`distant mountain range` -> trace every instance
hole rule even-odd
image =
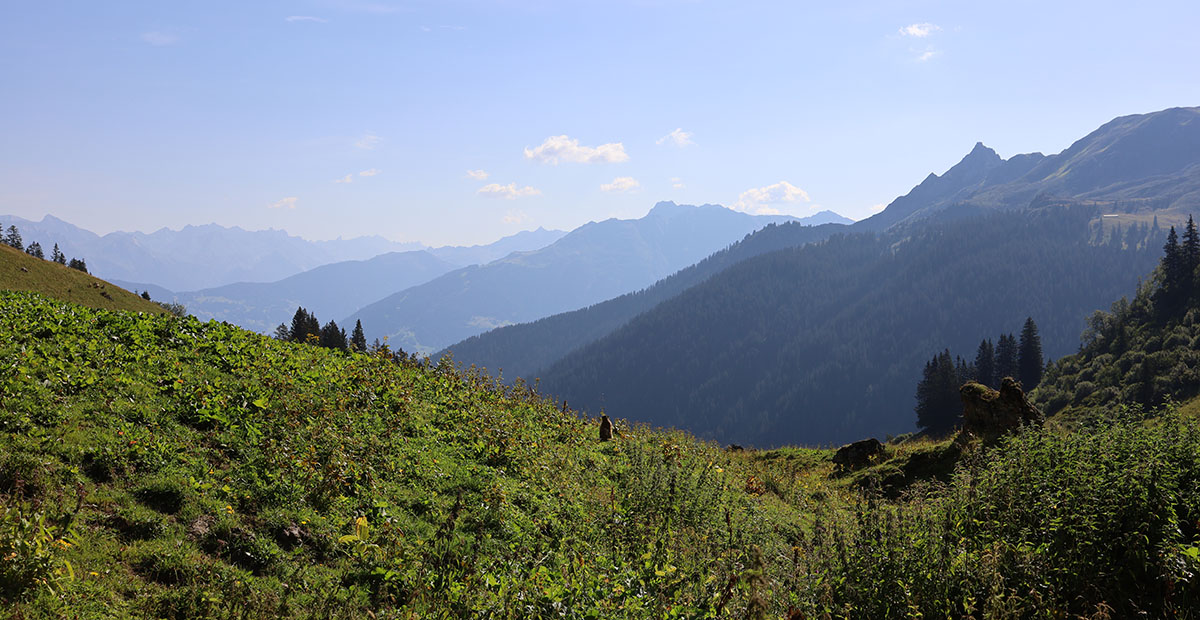
[[[48,250],[56,243],[67,256],[85,258],[91,273],[110,281],[120,280],[162,294],[167,291],[191,291],[240,282],[272,282],[330,263],[366,259],[387,253],[429,249],[433,256],[458,266],[489,262],[512,252],[542,247],[562,236],[565,232],[540,229],[518,234],[486,246],[430,248],[415,242],[394,242],[378,236],[360,237],[346,240],[308,241],[279,230],[252,231],[219,225],[187,226],[179,230],[161,229],[152,233],[132,232],[114,232],[101,236],[47,214],[39,223],[14,216],[0,216],[0,225],[18,227],[26,243],[37,241]]]
[[[155,285],[114,279],[114,283],[134,291],[147,291],[153,299],[181,303],[198,318],[223,320],[260,332],[270,332],[280,323],[289,322],[297,307],[303,307],[323,322],[340,319],[350,313],[391,293],[423,283],[466,264],[491,261],[514,252],[541,247],[558,239],[565,233],[540,228],[505,237],[491,244],[466,247],[450,246],[418,251],[385,253],[366,260],[342,261],[325,265],[273,282],[262,283],[242,282],[194,291],[175,292]]]
[[[391,344],[413,352],[430,353],[462,339],[498,327],[580,308],[648,286],[656,281],[698,261],[766,224],[795,220],[789,216],[753,216],[716,205],[689,206],[660,201],[645,217],[635,220],[612,219],[583,225],[542,250],[515,254],[491,263],[453,271],[419,286],[393,294],[346,317],[346,325],[361,319],[369,339],[386,337]],[[827,212],[818,217],[819,222],[842,217]]]
[[[450,347],[459,362],[495,364],[541,378],[541,389],[585,410],[691,429],[704,437],[762,445],[838,442],[913,428],[912,395],[923,362],[944,347],[967,352],[985,336],[1016,330],[1027,315],[1040,325],[1048,355],[1070,353],[1087,314],[1132,289],[1155,266],[1164,230],[1149,228],[1152,213],[1174,222],[1200,205],[1200,108],[1177,109],[1115,119],[1055,156],[1021,155],[1005,160],[981,144],[942,176],[933,175],[877,215],[848,227],[857,234],[837,234],[823,242],[758,254],[654,300],[652,308],[640,306],[603,323],[600,330],[564,315],[498,331]],[[535,365],[562,354],[562,348],[532,355],[519,343],[549,343],[557,338],[583,344],[539,370]],[[488,343],[512,345],[515,356]],[[740,245],[756,246],[754,234]]]
[[[324,322],[342,317],[392,291],[401,290],[430,280],[458,267],[438,258],[428,251],[386,253],[364,261],[344,261],[321,266],[272,283],[237,283],[198,291],[174,293],[150,290],[155,299],[182,303],[196,318],[224,320],[255,331],[269,333],[280,323],[288,324],[298,307],[303,307]],[[120,283],[136,291],[138,286]]]

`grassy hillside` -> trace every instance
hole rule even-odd
[[[829,451],[790,448],[767,452],[728,452],[679,432],[626,427],[616,442],[598,442],[595,426],[518,387],[502,387],[481,376],[276,341],[216,322],[88,309],[30,294],[5,292],[0,301],[0,463],[0,610],[19,617],[235,617],[528,618],[1028,617],[1103,613],[1187,617],[1197,600],[1200,426],[1169,413],[1157,424],[1117,417],[1091,435],[1030,430],[996,448],[968,443],[954,473],[934,471],[944,482],[929,484],[911,464],[922,454],[946,451],[938,444],[906,443],[869,474],[834,476]],[[868,490],[890,468],[914,473],[890,499]]]
[[[39,259],[9,246],[0,244],[0,290],[9,290],[38,292],[54,298],[98,309],[125,310],[138,312],[161,313],[165,311],[158,304],[147,301],[128,291],[82,272],[47,260]]]

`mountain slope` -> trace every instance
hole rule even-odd
[[[1051,357],[1072,352],[1084,315],[1133,289],[1137,280],[1154,267],[1156,250],[1091,244],[1088,223],[1097,213],[1091,208],[1058,206],[1031,212],[1000,212],[980,217],[931,222],[906,234],[834,236],[824,243],[778,251],[745,260],[641,315],[614,333],[573,352],[541,374],[541,389],[590,412],[599,410],[653,424],[679,426],[709,438],[756,445],[843,442],[866,436],[905,432],[913,428],[913,393],[924,360],[940,349],[973,350],[982,334],[1017,331],[1026,316],[1033,316],[1041,329],[1044,351]]]
[[[540,227],[535,230],[519,232],[489,244],[470,246],[446,246],[427,249],[428,252],[439,259],[460,267],[488,263],[506,256],[514,252],[522,252],[536,250],[550,245],[567,234],[567,231],[550,230]]]
[[[964,454],[955,475],[908,498],[866,497],[853,485],[861,473],[835,472],[830,450],[728,451],[680,432],[628,426],[613,441],[598,441],[595,426],[523,389],[511,389],[448,368],[280,342],[212,321],[93,310],[27,293],[0,292],[0,360],[15,360],[15,371],[0,374],[0,609],[15,618],[599,618],[646,619],[851,616],[970,617],[982,609],[1029,617],[1188,617],[1200,598],[1200,510],[1200,424],[1169,413],[1148,423],[1140,417],[1099,418],[1085,433],[1027,428],[994,446],[968,441],[952,446],[913,442],[890,446],[872,475],[896,475],[896,463],[927,462],[943,453]]]
[[[391,344],[410,351],[431,352],[492,328],[575,309],[642,288],[699,260],[749,232],[767,224],[792,219],[785,216],[753,216],[712,205],[697,207],[660,203],[639,220],[609,220],[585,224],[542,250],[515,254],[488,264],[454,271],[425,284],[395,294],[359,310],[344,320],[349,325],[361,319],[369,339],[388,337]]]
[[[1174,108],[1152,113],[1119,117],[1090,133],[1060,153],[1048,156],[1037,153],[1018,155],[1005,161],[980,142],[961,162],[940,176],[932,174],[908,194],[894,200],[884,211],[855,224],[858,229],[880,231],[908,219],[917,219],[957,204],[993,208],[1022,208],[1041,195],[1055,200],[1127,201],[1122,210],[1168,210],[1179,213],[1200,208],[1200,108]]]
[[[163,308],[128,291],[83,272],[46,260],[40,259],[0,243],[0,290],[25,291],[40,293],[49,297],[98,309],[121,310],[159,314],[164,312]]]
[[[511,379],[522,377],[532,382],[540,370],[547,368],[571,351],[607,335],[639,314],[699,283],[741,260],[776,250],[821,241],[845,228],[838,224],[807,226],[797,222],[787,222],[779,225],[771,224],[746,236],[743,240],[663,279],[647,288],[580,309],[551,316],[527,323],[502,327],[463,340],[436,354],[435,359],[452,352],[456,362],[489,369]]]

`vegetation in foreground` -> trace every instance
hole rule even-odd
[[[599,442],[595,426],[520,387],[508,387],[450,368],[282,342],[215,322],[88,309],[26,293],[0,292],[0,495],[0,596],[9,615],[24,617],[230,617],[234,616],[560,618],[891,617],[920,616],[1026,617],[1168,615],[1188,617],[1197,599],[1200,426],[1168,410],[1152,421],[1133,408],[1084,433],[1029,429],[992,447],[964,441],[957,467],[924,481],[911,463],[951,445],[916,441],[893,447],[892,459],[850,476],[833,476],[828,450],[726,451],[678,432],[626,427],[618,441]],[[871,491],[871,472],[886,475],[889,467],[916,473],[894,500]]]

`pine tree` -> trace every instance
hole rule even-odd
[[[1040,338],[1037,327],[1032,318],[1028,317],[1021,332],[1018,355],[1018,379],[1021,383],[1023,388],[1027,392],[1034,389],[1040,384],[1044,370],[1044,363]]]
[[[325,326],[321,328],[319,336],[319,345],[326,348],[347,350],[346,333],[338,327],[335,321],[331,320]]]
[[[1189,215],[1182,242],[1182,257],[1184,272],[1183,277],[1184,281],[1190,283],[1192,274],[1200,263],[1200,235],[1191,215]]]
[[[141,296],[143,299],[148,301],[151,300],[150,294],[146,291],[142,291]]]
[[[272,335],[274,339],[282,341],[290,341],[291,337],[289,329],[287,325],[281,322],[275,329]]]
[[[24,249],[23,241],[19,232],[15,225],[10,225],[7,234],[4,238],[4,243],[16,249],[20,250]]]
[[[1166,243],[1163,248],[1164,254],[1160,262],[1162,277],[1162,281],[1155,298],[1156,308],[1161,315],[1169,317],[1174,314],[1180,303],[1186,297],[1186,290],[1190,282],[1185,282],[1185,276],[1191,276],[1187,270],[1184,249],[1180,246],[1174,226],[1169,229]]]
[[[296,312],[293,317],[288,339],[293,342],[302,343],[307,342],[309,334],[317,334],[319,331],[311,326],[316,322],[315,318],[302,307],[298,307]]]
[[[75,258],[71,258],[68,264],[69,268],[78,270],[88,274],[88,270],[84,259]]]
[[[356,320],[356,324],[352,332],[350,344],[352,350],[358,352],[365,352],[367,349],[367,344],[360,320]]]
[[[44,260],[45,257],[42,248],[38,242],[34,241],[25,249],[26,253],[37,258]]]
[[[1018,357],[1018,345],[1015,337],[1011,333],[1000,336],[996,346],[995,379],[998,385],[1005,377],[1017,378],[1019,374]]]
[[[998,382],[996,377],[995,356],[995,352],[993,344],[989,338],[981,341],[977,353],[975,361],[975,381],[993,388],[998,387]]]
[[[935,435],[941,435],[953,430],[961,416],[961,408],[959,390],[961,383],[958,370],[947,349],[926,364],[922,380],[918,383],[916,396],[917,402],[915,410],[918,426]]]
[[[64,254],[60,250],[57,243],[56,243],[53,248],[51,256],[51,260],[56,263],[62,265],[66,265],[66,259]]]

